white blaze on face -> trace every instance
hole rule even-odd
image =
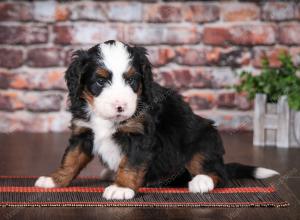
[[[115,42],[115,44],[100,44],[99,49],[101,52],[102,61],[105,66],[112,74],[112,80],[111,85],[107,85],[102,91],[99,96],[94,98],[94,107],[97,115],[106,119],[119,121],[124,120],[131,117],[134,113],[136,109],[137,101],[137,95],[132,89],[125,81],[123,75],[127,71],[128,71],[131,59],[126,47],[123,43],[119,42]],[[123,112],[118,112],[117,108],[121,106],[123,108]]]

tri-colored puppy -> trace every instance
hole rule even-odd
[[[230,178],[266,178],[279,173],[273,170],[237,164],[224,164],[223,159],[224,150],[221,139],[212,121],[200,117],[194,114],[188,104],[183,101],[181,96],[172,90],[162,87],[153,81],[151,65],[146,56],[146,50],[141,47],[130,46],[121,42],[111,40],[97,45],[86,51],[82,50],[76,51],[71,64],[66,72],[65,78],[68,86],[70,103],[70,111],[72,115],[71,127],[72,133],[60,167],[50,175],[46,177],[42,176],[36,181],[35,186],[48,188],[68,186],[72,181],[94,156],[99,156],[104,165],[115,173],[114,183],[106,188],[103,195],[106,199],[132,199],[140,186],[176,175],[181,175],[180,171],[188,172],[190,179],[186,184],[191,192],[198,193],[205,193],[211,191],[217,186],[225,185]]]

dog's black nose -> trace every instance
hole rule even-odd
[[[122,112],[124,111],[124,108],[121,106],[117,106],[117,112],[121,113]]]

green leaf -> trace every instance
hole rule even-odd
[[[245,91],[248,95],[248,99],[254,99],[256,93],[263,93],[267,95],[267,100],[270,102],[277,102],[280,97],[284,95],[288,96],[288,103],[291,108],[296,110],[300,110],[300,80],[298,76],[297,78],[296,72],[300,70],[300,66],[295,66],[290,55],[285,52],[280,53],[278,58],[282,65],[278,68],[271,68],[268,59],[262,59],[262,67],[261,74],[254,76],[251,72],[247,71],[242,71],[239,76],[240,78],[240,84],[234,86],[235,90],[240,93]]]

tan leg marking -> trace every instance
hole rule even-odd
[[[133,168],[129,165],[127,157],[124,157],[121,161],[119,168],[116,174],[116,177],[115,182],[118,186],[131,188],[132,189],[136,191],[137,191],[139,187],[143,184],[146,171],[146,167],[145,165],[138,168]]]
[[[202,154],[198,153],[194,155],[190,161],[186,164],[186,168],[189,172],[190,174],[194,176],[198,174],[203,173],[203,165],[205,158]]]
[[[66,153],[66,154],[59,169],[58,169],[53,173],[50,176],[58,187],[63,187],[69,185],[70,183],[79,173],[87,164],[87,163],[91,161],[92,158],[88,156],[83,152],[81,150],[79,146],[78,146],[73,149]]]
[[[186,164],[186,168],[192,176],[197,176],[195,175],[203,174],[207,175],[213,179],[214,185],[217,185],[220,179],[218,175],[216,173],[212,172],[206,172],[203,170],[203,166],[205,158],[201,153],[196,153],[188,163]]]

